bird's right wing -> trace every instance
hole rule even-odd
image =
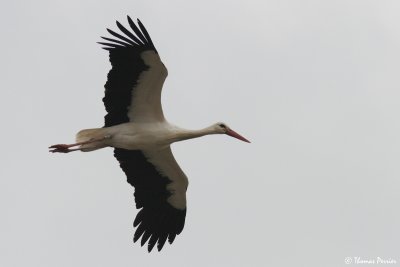
[[[186,191],[188,184],[188,179],[177,163],[171,151],[170,146],[162,150],[152,151],[128,150],[116,148],[114,153],[127,177],[127,181],[135,188],[135,194],[136,207],[140,210],[135,219],[134,226],[137,227],[134,237],[134,242],[138,241],[141,237],[141,243],[142,247],[148,240],[148,250],[151,251],[156,243],[158,250],[161,250],[167,239],[171,244],[176,236],[180,234],[184,227],[186,212]]]
[[[167,70],[160,58],[148,33],[142,23],[138,19],[138,28],[128,15],[128,21],[133,32],[130,31],[117,21],[117,26],[125,36],[108,29],[106,30],[115,38],[101,37],[109,42],[98,42],[106,47],[103,48],[108,50],[112,67],[108,74],[108,79],[105,85],[105,95],[103,100],[106,110],[108,113],[105,117],[105,126],[107,127],[131,121],[140,122],[150,122],[165,121],[161,104],[161,92],[163,84],[167,76]]]

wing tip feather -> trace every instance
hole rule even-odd
[[[128,43],[127,45],[134,47],[142,47],[142,49],[151,49],[157,52],[151,39],[148,33],[140,19],[138,17],[137,20],[138,26],[135,24],[129,15],[127,15],[127,19],[134,33],[128,30],[117,20],[115,22],[117,26],[127,37],[123,36],[120,34],[106,27],[107,32],[121,40]],[[107,37],[100,37],[104,39]]]

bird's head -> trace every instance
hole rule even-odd
[[[251,142],[236,132],[231,129],[227,124],[222,122],[219,122],[213,125],[213,126],[215,133],[222,134],[226,134],[230,136],[238,139],[242,141],[250,143]]]

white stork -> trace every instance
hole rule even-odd
[[[78,132],[75,144],[58,144],[49,147],[51,152],[67,153],[73,151],[91,151],[106,147],[113,147],[115,156],[127,177],[127,181],[135,188],[135,197],[136,207],[140,209],[133,224],[136,229],[134,236],[134,242],[138,241],[141,236],[142,247],[148,240],[148,252],[152,250],[156,243],[160,252],[167,239],[171,244],[177,235],[183,230],[186,213],[186,192],[188,184],[188,179],[175,160],[171,151],[170,143],[211,134],[226,134],[246,142],[250,142],[223,123],[217,123],[201,130],[188,130],[175,126],[166,120],[163,113],[161,103],[161,90],[168,73],[158,54],[148,33],[142,23],[137,19],[139,29],[128,15],[128,20],[132,33],[117,21],[117,26],[125,36],[108,29],[106,30],[117,39],[101,37],[110,42],[100,42],[109,53],[112,68],[108,74],[103,101],[106,109],[105,124],[103,128],[87,129]]]

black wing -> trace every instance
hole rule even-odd
[[[101,37],[109,42],[100,42],[110,54],[110,60],[112,67],[108,75],[108,79],[105,85],[105,95],[103,100],[107,113],[105,117],[105,127],[116,125],[132,121],[136,121],[134,112],[147,115],[148,119],[163,119],[160,98],[162,84],[166,76],[166,70],[161,61],[154,60],[146,64],[142,54],[147,51],[157,52],[148,33],[138,19],[139,29],[128,15],[128,22],[134,33],[129,31],[117,21],[117,26],[126,36],[117,33],[111,30],[107,29],[110,34],[118,39]],[[128,182],[135,187],[135,195],[136,207],[140,210],[135,219],[133,227],[137,227],[134,237],[134,243],[142,236],[141,243],[142,247],[148,241],[148,247],[149,253],[156,243],[160,252],[167,239],[171,244],[184,227],[186,208],[182,209],[175,208],[167,201],[172,195],[167,188],[172,182],[168,177],[159,173],[141,150],[128,150],[116,148],[114,154],[127,177]],[[158,99],[146,106],[137,108],[135,104],[135,96],[148,93],[141,89],[153,90]],[[140,82],[145,74],[152,79],[160,79],[161,85],[157,88],[140,88]]]
[[[138,21],[141,32],[128,15],[128,21],[132,29],[137,35],[137,37],[123,26],[117,20],[117,27],[127,36],[124,36],[109,29],[106,30],[116,38],[101,37],[110,42],[98,42],[106,47],[102,47],[109,51],[109,55],[112,68],[109,72],[107,81],[105,85],[105,94],[103,101],[108,114],[105,117],[105,125],[106,127],[127,122],[137,113],[143,118],[150,120],[164,120],[161,105],[161,91],[163,83],[167,75],[167,70],[161,61],[148,33],[139,20]],[[156,96],[151,98],[151,102],[146,105],[141,105],[141,96],[146,96],[150,94]],[[153,86],[142,86],[149,79],[158,81],[158,83],[152,83]]]
[[[142,236],[141,243],[142,247],[148,240],[148,251],[150,252],[156,243],[159,251],[160,251],[168,238],[170,244],[174,241],[175,237],[180,234],[184,227],[186,212],[186,200],[184,195],[184,200],[179,199],[184,208],[176,208],[170,204],[170,199],[179,194],[185,194],[187,186],[187,180],[184,175],[176,175],[174,183],[166,174],[161,174],[148,159],[143,151],[132,151],[121,149],[115,149],[114,155],[119,160],[120,164],[126,175],[128,183],[135,187],[135,193],[136,207],[140,210],[135,219],[133,227],[137,227],[134,237],[134,242],[138,241]],[[170,191],[166,188],[172,186],[176,189]]]

